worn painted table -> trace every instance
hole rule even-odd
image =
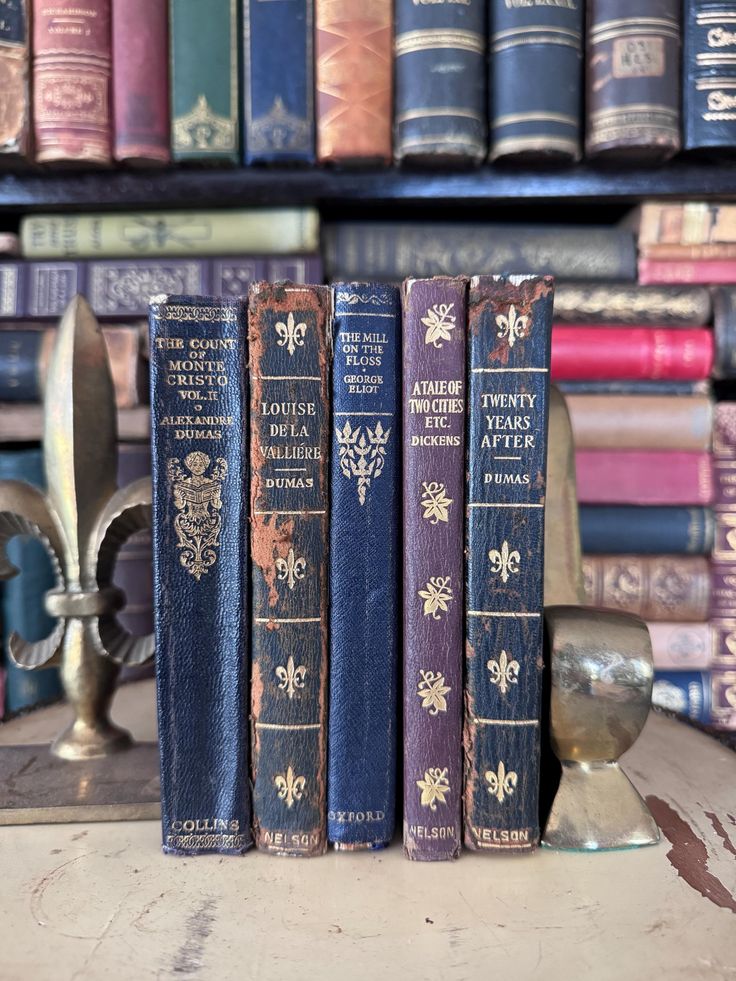
[[[612,854],[559,854],[542,850],[527,858],[465,855],[452,865],[419,865],[404,861],[399,846],[376,854],[331,854],[312,860],[290,860],[251,854],[241,858],[177,859],[160,854],[158,823],[150,822],[0,828],[0,980],[7,981],[83,980],[144,981],[174,978],[237,979],[428,979],[625,979],[736,979],[736,753],[682,724],[660,716],[651,718],[640,740],[624,760],[628,773],[652,807],[664,834],[659,847]],[[141,738],[154,738],[153,687],[148,681],[121,690],[114,715]],[[59,705],[0,727],[0,743],[46,741],[60,728],[65,709]]]

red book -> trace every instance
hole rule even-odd
[[[578,500],[583,504],[680,505],[709,505],[713,498],[713,478],[710,454],[678,451],[592,450],[576,451],[576,469]]]
[[[36,160],[40,162],[64,161],[109,164],[111,159],[110,83],[111,35],[110,0],[88,0],[81,6],[77,0],[33,0],[33,95]]]
[[[168,52],[168,0],[112,0],[114,154],[115,160],[141,164],[168,163],[170,159]]]
[[[646,379],[695,380],[707,379],[711,373],[714,349],[712,332],[708,329],[697,329],[645,327],[596,327],[555,325],[552,334],[552,379],[557,381],[572,380],[642,380]]]
[[[714,259],[676,260],[641,257],[638,262],[639,282],[644,285],[679,284],[725,285],[736,284],[736,259]]]

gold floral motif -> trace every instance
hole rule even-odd
[[[296,666],[293,657],[289,656],[286,667],[280,665],[275,668],[275,674],[279,680],[278,689],[286,691],[289,699],[293,699],[297,691],[304,688],[307,671],[306,666],[302,665]]]
[[[437,767],[426,769],[423,780],[417,780],[416,785],[422,791],[420,802],[421,806],[426,807],[435,812],[437,803],[446,804],[446,796],[450,791],[450,786],[448,778],[448,768],[441,769]]]
[[[386,447],[391,434],[391,428],[384,430],[382,423],[377,421],[375,427],[365,426],[365,433],[360,425],[353,428],[348,419],[342,428],[336,426],[336,433],[339,449],[339,460],[341,472],[349,479],[357,477],[357,491],[360,504],[364,505],[371,481],[379,478],[384,468]]]
[[[209,104],[205,95],[200,93],[190,111],[173,119],[173,149],[178,150],[230,150],[235,148],[237,143],[235,123],[230,118],[217,114]]]
[[[504,584],[509,581],[510,575],[519,574],[520,553],[516,550],[510,550],[508,542],[505,539],[502,545],[501,550],[493,549],[488,552],[488,557],[490,561],[492,572],[498,574],[500,573],[501,579]]]
[[[185,456],[183,464],[192,476],[187,475],[177,458],[168,459],[167,473],[175,508],[179,511],[174,520],[181,565],[198,581],[216,562],[221,527],[222,483],[228,471],[227,462],[222,458],[217,459],[209,476],[205,476],[211,462],[210,457],[201,451],[194,451]]]
[[[434,304],[421,319],[421,323],[425,325],[427,329],[425,335],[425,344],[431,344],[436,348],[442,348],[442,342],[451,340],[451,331],[456,327],[456,316],[451,313],[455,303],[447,304]]]
[[[418,596],[424,600],[423,611],[425,616],[430,615],[435,620],[440,620],[440,612],[444,613],[448,611],[449,602],[454,598],[450,585],[451,577],[434,577],[430,578],[423,589],[418,591]]]
[[[289,551],[285,559],[281,557],[277,558],[275,562],[275,566],[277,571],[277,580],[286,582],[289,589],[292,592],[297,582],[305,578],[307,565],[306,560],[302,557],[297,558],[292,546]]]
[[[277,774],[273,780],[278,792],[278,798],[286,803],[287,808],[291,809],[295,801],[300,801],[304,793],[306,782],[305,776],[296,776],[291,765],[287,769],[286,774]]]
[[[438,672],[420,670],[421,681],[419,681],[416,694],[422,699],[421,707],[428,710],[428,714],[435,716],[440,712],[447,712],[447,701],[445,696],[451,691],[451,687],[446,685],[444,676]]]
[[[304,339],[307,329],[306,323],[296,323],[294,314],[290,312],[287,317],[286,323],[280,321],[275,324],[275,329],[278,336],[277,345],[282,347],[286,346],[289,355],[292,357],[298,347],[304,347]]]
[[[502,339],[507,338],[510,348],[513,348],[516,340],[526,337],[529,329],[529,315],[518,315],[513,304],[509,308],[507,315],[500,314],[496,318],[496,324],[499,329],[497,336]]]
[[[502,804],[507,797],[513,796],[518,782],[518,778],[516,773],[512,771],[506,772],[505,764],[501,761],[498,765],[496,772],[489,770],[485,772],[485,778],[488,785],[487,790],[493,796]]]
[[[506,650],[502,650],[498,659],[489,659],[486,666],[490,674],[491,683],[498,685],[501,694],[505,695],[509,689],[510,685],[518,683],[518,676],[520,669],[520,665],[518,661],[509,658]]]
[[[447,497],[444,483],[433,481],[422,483],[423,490],[420,503],[424,510],[423,518],[435,525],[440,521],[449,522],[449,508],[454,500]]]

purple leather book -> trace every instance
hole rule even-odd
[[[404,538],[404,849],[408,859],[430,861],[458,858],[461,842],[463,658],[463,544],[466,279],[439,277],[432,279],[407,279],[404,284],[403,390],[404,440],[403,472]]]

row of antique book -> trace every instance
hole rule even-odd
[[[199,0],[88,0],[82,7],[73,0],[16,0],[5,4],[0,29],[0,56],[7,108],[0,120],[0,154],[47,163],[63,162],[160,164],[175,161],[245,163],[474,163],[511,158],[574,161],[583,155],[628,160],[663,160],[681,150],[736,147],[735,2],[698,0],[676,0],[589,0],[465,0],[461,3],[420,3],[410,0],[287,0],[208,0],[205,17]]]

